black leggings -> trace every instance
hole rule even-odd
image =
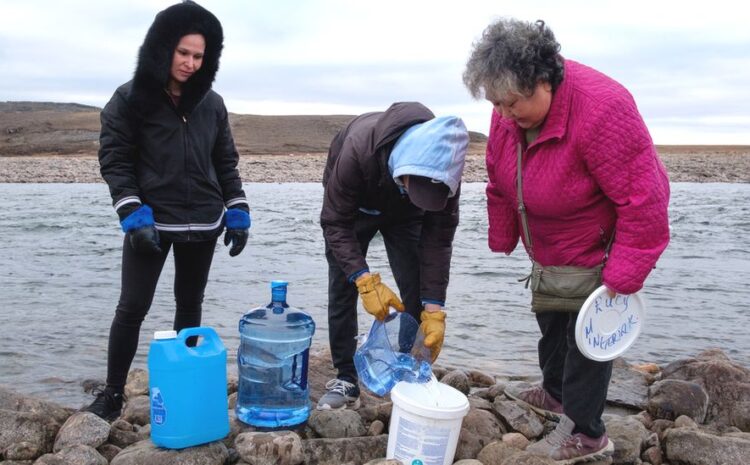
[[[160,245],[163,253],[156,255],[137,254],[130,245],[127,235],[123,244],[121,293],[110,331],[108,353],[107,387],[121,392],[124,388],[128,372],[138,346],[140,327],[151,305],[159,277],[170,249],[174,249],[175,272],[174,291],[176,307],[173,329],[178,331],[184,328],[200,326],[203,297],[214,252],[216,240],[200,242],[182,242],[172,243],[162,238]]]
[[[575,341],[575,329],[577,313],[567,312],[541,312],[535,314],[542,334],[538,344],[539,361],[543,374],[543,388],[562,403],[565,415],[572,419],[576,426],[574,433],[580,432],[591,437],[599,437],[605,433],[605,426],[601,417],[605,406],[607,393],[613,365],[612,361],[600,362],[587,359],[579,350]]]

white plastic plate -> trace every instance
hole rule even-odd
[[[618,294],[613,298],[608,297],[606,286],[601,286],[592,293],[583,304],[576,321],[575,335],[577,346],[583,355],[592,360],[599,361],[607,361],[618,357],[630,348],[638,337],[644,324],[645,304],[643,297],[638,293],[627,295]]]

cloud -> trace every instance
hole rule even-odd
[[[338,0],[324,0],[271,2],[260,0],[203,0],[202,4],[222,20],[226,41],[216,88],[223,95],[230,111],[275,114],[330,112],[352,114],[384,108],[395,100],[421,100],[438,114],[460,114],[472,130],[488,132],[490,104],[472,100],[460,80],[472,43],[492,20],[502,15],[531,20],[543,18],[555,32],[565,56],[594,67],[618,80],[633,94],[657,143],[679,143],[690,138],[705,143],[750,143],[750,135],[742,126],[750,98],[746,83],[750,81],[750,31],[731,1],[718,0],[698,8],[675,0],[616,2],[552,1],[504,2],[476,0],[455,4],[417,0],[382,0],[376,4]],[[156,13],[174,2],[169,0],[94,2],[89,0],[49,1],[4,0],[0,24],[0,56],[4,67],[0,77],[0,100],[32,100],[75,101],[102,107],[117,86],[132,77],[138,49]]]

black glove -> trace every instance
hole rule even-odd
[[[248,229],[227,229],[224,236],[224,245],[227,246],[231,243],[233,243],[229,251],[229,255],[232,257],[239,255],[243,250],[247,242],[248,236]]]
[[[135,229],[128,232],[129,239],[131,247],[138,253],[154,255],[162,253],[158,232],[154,226],[147,226]]]

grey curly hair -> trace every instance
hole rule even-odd
[[[550,83],[554,91],[563,79],[563,59],[559,53],[560,46],[550,28],[541,20],[532,23],[513,19],[501,19],[485,28],[480,41],[473,43],[473,50],[463,74],[463,81],[474,99],[483,97],[487,89],[491,89],[499,95],[507,95],[513,93],[528,96],[532,95],[538,83],[543,82]]]

